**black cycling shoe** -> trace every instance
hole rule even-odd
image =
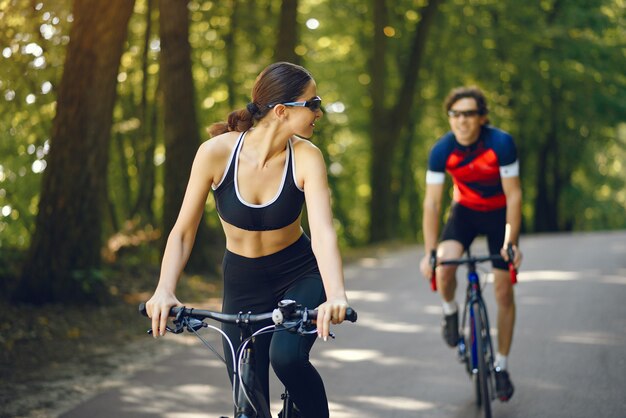
[[[509,400],[512,396],[514,392],[514,387],[512,383],[506,370],[495,370],[496,389],[496,393],[500,401],[505,402]]]
[[[451,347],[456,347],[459,340],[458,311],[452,314],[444,316],[444,320],[442,324],[442,331],[443,337],[446,343]]]

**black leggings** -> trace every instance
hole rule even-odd
[[[271,312],[281,299],[291,299],[313,310],[326,299],[320,273],[307,236],[303,234],[298,241],[277,253],[257,258],[248,258],[233,253],[227,250],[223,260],[224,288],[223,313],[249,312],[258,313]],[[269,404],[269,366],[270,362],[275,373],[288,390],[292,399],[305,418],[325,418],[329,416],[327,399],[322,379],[309,360],[309,354],[318,334],[303,336],[285,331],[281,331],[271,334],[260,335],[255,340],[255,370],[262,393]],[[240,342],[240,329],[234,325],[222,325],[222,329],[228,336],[236,349]],[[253,326],[253,332],[270,324],[271,320],[267,322]],[[224,353],[229,353],[229,346],[224,342]],[[227,355],[228,362],[231,368],[231,357]]]

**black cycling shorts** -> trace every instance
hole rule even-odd
[[[478,235],[486,235],[488,244],[489,254],[500,254],[504,239],[506,220],[506,208],[503,208],[490,211],[478,211],[468,208],[455,202],[451,207],[447,221],[441,233],[440,241],[451,240],[457,241],[461,243],[465,250],[469,249],[471,244]],[[491,265],[495,268],[507,270],[509,265],[502,260],[494,260]]]

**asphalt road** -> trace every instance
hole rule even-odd
[[[525,257],[516,292],[518,315],[509,367],[516,391],[509,403],[493,403],[493,416],[497,418],[516,417],[587,418],[626,417],[626,231],[589,234],[525,236],[521,244]],[[402,250],[382,253],[346,267],[346,282],[351,303],[359,313],[359,323],[335,326],[336,340],[317,343],[311,356],[325,381],[333,418],[481,417],[475,405],[471,382],[452,350],[445,346],[440,334],[441,309],[438,298],[417,272],[419,247]],[[186,418],[232,416],[228,380],[222,364],[190,337],[171,336],[157,343],[172,345],[173,354],[162,359],[152,368],[141,371],[61,415],[65,418],[132,417]],[[495,309],[492,286],[488,285],[485,291],[490,316],[495,323]],[[274,382],[272,410],[279,410],[279,385]],[[481,240],[474,245],[474,254],[482,253],[485,244]],[[217,336],[209,338],[217,343]]]

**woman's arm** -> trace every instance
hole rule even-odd
[[[202,216],[209,191],[213,181],[213,175],[208,167],[215,167],[211,160],[214,159],[213,144],[209,141],[201,145],[194,159],[189,180],[182,205],[176,222],[169,235],[162,260],[159,282],[153,295],[146,304],[147,315],[152,319],[153,336],[164,335],[169,311],[172,306],[181,305],[174,293],[177,283],[192,250],[198,226]]]
[[[303,176],[305,197],[311,234],[312,248],[317,260],[326,293],[327,301],[318,307],[318,335],[326,339],[329,334],[330,323],[339,323],[343,321],[348,304],[344,284],[342,261],[338,245],[336,232],[333,225],[333,220],[325,162],[319,149],[307,141],[303,141],[299,147],[301,151],[297,166]]]

